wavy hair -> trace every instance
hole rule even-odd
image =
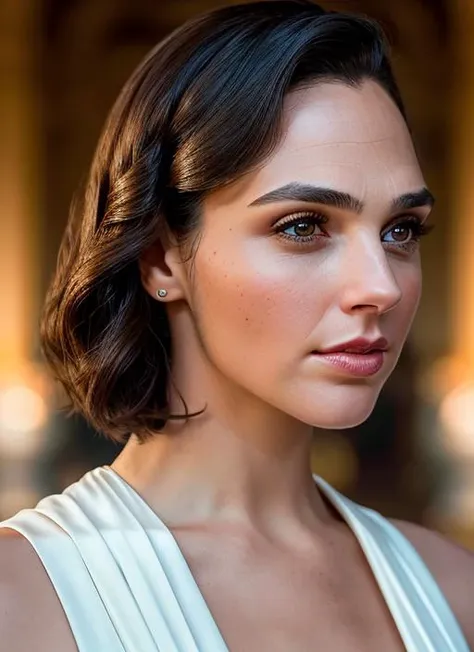
[[[200,204],[206,193],[235,180],[270,156],[281,137],[283,99],[287,93],[297,87],[322,82],[340,82],[357,88],[366,79],[375,80],[386,90],[405,117],[403,104],[391,70],[386,40],[378,24],[365,17],[328,11],[307,0],[269,0],[221,8],[200,16],[177,29],[151,51],[124,86],[106,121],[82,196],[72,208],[60,248],[56,269],[46,297],[40,328],[43,353],[70,398],[70,412],[80,412],[99,431],[120,442],[133,432],[142,440],[164,428],[169,419],[191,418],[183,399],[184,414],[170,414],[167,397],[172,353],[170,331],[164,305],[148,296],[141,283],[138,259],[168,228],[183,243],[199,232]]]

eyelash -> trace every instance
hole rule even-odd
[[[329,220],[325,215],[312,212],[301,212],[292,215],[284,222],[279,224],[275,229],[277,236],[290,241],[298,246],[304,246],[309,244],[322,237],[327,237],[322,228]],[[413,215],[409,215],[401,218],[397,221],[393,223],[385,233],[389,233],[393,229],[400,226],[407,226],[411,229],[413,236],[408,242],[396,243],[388,243],[392,246],[394,246],[398,249],[409,249],[412,245],[420,240],[424,236],[431,232],[434,227],[423,222],[418,216]],[[322,229],[322,234],[315,234],[308,236],[292,236],[283,232],[291,226],[308,223],[316,225]]]

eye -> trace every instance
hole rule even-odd
[[[320,227],[328,220],[325,216],[310,212],[293,215],[278,225],[275,230],[279,236],[297,243],[303,244],[309,242],[326,235],[325,231]]]
[[[410,216],[393,225],[383,233],[383,241],[389,244],[399,246],[404,246],[411,245],[419,241],[422,236],[425,235],[431,231],[432,227],[425,225],[419,217],[415,216]]]

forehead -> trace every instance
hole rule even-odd
[[[262,166],[247,179],[245,196],[255,195],[294,180],[333,186],[367,199],[371,193],[395,196],[425,185],[408,129],[398,109],[386,92],[376,82],[366,81],[358,88],[352,88],[339,83],[326,83],[290,93],[285,100],[284,111],[283,136],[277,148]]]

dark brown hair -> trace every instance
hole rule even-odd
[[[170,334],[164,305],[150,297],[141,285],[138,260],[143,251],[154,243],[166,226],[183,242],[198,232],[200,202],[205,194],[233,180],[258,165],[272,152],[280,138],[284,94],[301,85],[331,81],[357,86],[365,79],[377,80],[405,115],[389,62],[384,38],[378,25],[367,18],[327,11],[308,0],[272,0],[227,7],[202,15],[180,27],[152,50],[126,83],[109,116],[100,139],[82,200],[73,208],[60,249],[57,268],[46,298],[41,330],[44,354],[71,399],[70,411],[82,413],[96,429],[119,441],[134,431],[141,439],[163,428],[169,418],[190,418],[184,401],[185,415],[170,415],[167,398],[171,353]]]

